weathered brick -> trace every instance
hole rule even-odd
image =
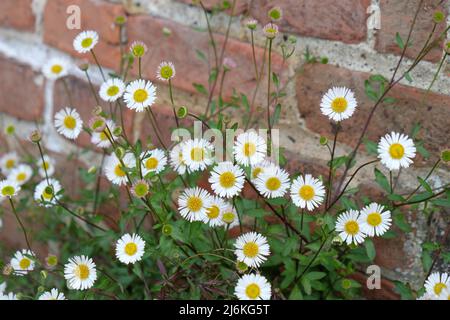
[[[380,137],[392,131],[402,132],[409,134],[415,123],[419,122],[422,126],[421,137],[425,142],[425,147],[436,157],[440,150],[448,145],[448,138],[450,131],[447,120],[450,116],[450,97],[430,92],[424,100],[425,91],[404,85],[398,85],[391,90],[389,96],[397,99],[394,104],[379,106],[373,117],[367,133],[368,138],[374,141],[378,141]],[[313,131],[329,138],[333,136],[328,118],[320,113],[320,102],[324,93],[332,86],[345,86],[354,90],[358,103],[358,107],[352,118],[343,121],[339,141],[354,146],[357,141],[371,109],[374,103],[367,98],[364,88],[364,81],[369,78],[370,74],[352,71],[334,66],[319,64],[305,66],[304,72],[297,78],[297,94],[301,116],[306,120],[306,126]],[[417,157],[415,165],[421,164]]]
[[[209,10],[218,9],[223,7],[222,5],[224,1],[222,0],[204,0],[202,2],[206,9]],[[241,14],[247,10],[249,0],[237,0],[235,5],[234,14],[237,15]],[[179,0],[177,1],[182,2],[188,4],[193,4],[194,1],[190,0]],[[229,8],[226,13],[230,13],[231,8],[230,10]],[[233,1],[229,1],[230,5]]]
[[[2,0],[0,3],[0,27],[12,28],[24,31],[28,31],[33,32],[35,29],[35,17],[31,7],[32,3],[32,0]]]
[[[75,77],[67,77],[65,80],[71,93],[73,106],[72,107],[77,109],[86,126],[92,115],[92,111],[97,104],[88,83]],[[54,96],[54,107],[55,113],[65,107],[70,107],[70,101],[65,89],[64,88],[63,80],[59,80],[55,83]],[[124,103],[122,103],[125,129],[129,137],[132,138],[132,130],[134,116],[135,112],[125,107]],[[91,144],[89,134],[83,130],[76,141],[80,146],[94,148],[100,150]],[[109,113],[109,104],[100,99],[100,104],[105,112]],[[119,117],[116,122],[120,126],[120,118]],[[97,94],[98,96],[98,87],[95,87]],[[113,111],[116,104],[112,104]],[[118,110],[117,114],[120,114]]]
[[[399,33],[405,43],[414,17],[419,4],[419,0],[381,0],[381,30],[377,33],[376,40],[376,50],[383,53],[392,53],[400,55],[402,51],[398,46],[396,42],[396,34]],[[423,7],[418,16],[411,38],[411,45],[406,52],[406,56],[412,58],[416,57],[425,43],[433,27],[433,13],[438,9],[443,11],[446,15],[447,11],[444,5],[437,5],[443,1],[435,0],[427,0],[423,2]],[[439,61],[442,55],[442,49],[437,47],[428,54],[425,59],[434,62]],[[434,35],[440,34],[446,28],[445,19],[443,23],[439,24]]]
[[[283,19],[279,23],[281,30],[299,34],[305,36],[341,41],[347,43],[358,43],[366,40],[367,29],[366,25],[367,13],[367,9],[370,4],[370,0],[342,0],[338,1],[330,0],[315,1],[303,0],[262,0],[260,1],[252,1],[250,5],[250,14],[264,24],[270,21],[267,16],[268,10],[275,6],[279,6],[283,11]]]
[[[37,120],[41,117],[44,106],[44,92],[42,84],[43,80],[39,74],[33,71],[30,67],[17,62],[4,56],[0,55],[0,97],[0,111],[4,112],[21,119],[31,121]]]

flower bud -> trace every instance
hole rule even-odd
[[[168,224],[164,224],[166,225],[163,225],[162,229],[162,233],[167,236],[171,235],[173,230],[172,226]]]
[[[34,143],[38,143],[40,142],[42,138],[41,134],[39,130],[35,130],[33,131],[32,131],[29,137],[30,141],[32,141]]]
[[[180,119],[182,119],[186,117],[188,113],[188,111],[187,107],[183,106],[182,105],[179,109],[178,107],[177,113],[177,117]]]
[[[11,135],[11,136],[15,134],[15,126],[12,124],[10,124],[6,126],[5,129],[5,134],[7,135]]]

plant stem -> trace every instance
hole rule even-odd
[[[258,81],[258,69],[257,65],[255,49],[254,38],[254,30],[251,30],[251,36],[252,54],[253,60],[255,71],[255,80]]]
[[[85,70],[85,72],[90,88],[93,95],[96,101],[97,105],[100,105],[100,103],[99,99],[97,95],[97,93],[92,83],[91,79],[87,70]]]
[[[267,103],[267,115],[268,135],[268,155],[270,158],[271,152],[271,142],[272,141],[271,132],[272,127],[271,120],[270,105],[271,97],[271,59],[272,45],[273,39],[269,39],[268,60],[268,82]]]
[[[30,243],[28,239],[27,233],[25,228],[18,215],[13,201],[11,197],[8,197],[13,213],[21,228],[24,235],[25,240],[27,245],[28,250],[32,251]]]
[[[93,49],[90,50],[90,51],[100,71],[103,81],[106,81],[106,77],[105,76],[102,68],[97,58]]]
[[[168,80],[169,86],[169,93],[172,106],[174,118],[177,128],[179,128],[179,122],[178,117],[176,113],[174,100],[173,95],[173,90],[172,83],[171,79]]]
[[[332,149],[331,152],[331,156],[329,169],[328,182],[328,187],[325,204],[328,206],[330,199],[332,195],[332,188],[333,168],[333,164],[335,153],[336,146],[338,135],[340,129],[340,125],[338,124],[335,128],[335,132]]]

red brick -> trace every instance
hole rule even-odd
[[[92,115],[92,111],[97,104],[88,83],[75,77],[67,77],[65,80],[71,92],[73,105],[72,107],[77,109],[86,126]],[[55,113],[65,107],[70,107],[70,102],[64,87],[63,80],[59,80],[55,83],[54,98],[54,107]],[[123,109],[124,121],[126,131],[130,139],[132,135],[132,130],[135,112],[126,108],[122,102]],[[82,131],[79,137],[76,141],[80,146],[94,148],[99,151],[100,149],[91,144],[89,135],[84,131]],[[109,113],[109,104],[101,100],[100,99],[100,104],[105,112]],[[115,124],[120,125],[120,119],[119,117]],[[98,87],[94,86],[97,93],[98,93]],[[113,109],[116,104],[112,104]]]
[[[380,105],[374,115],[367,134],[371,140],[378,141],[380,137],[391,131],[397,131],[409,134],[415,123],[420,122],[422,126],[421,137],[425,142],[425,146],[433,155],[437,155],[440,150],[448,146],[448,137],[450,133],[448,122],[450,115],[450,100],[449,96],[433,93],[429,93],[424,102],[424,95],[425,91],[402,85],[398,85],[391,90],[390,96],[396,99],[396,103],[389,105]],[[355,91],[358,107],[353,117],[342,122],[342,130],[340,134],[340,141],[352,146],[356,144],[370,111],[374,104],[365,94],[364,82],[370,75],[366,73],[356,72],[330,65],[314,64],[305,66],[304,72],[299,76],[297,83],[297,94],[301,116],[305,119],[307,128],[319,134],[332,138],[333,136],[328,118],[320,113],[320,102],[324,93],[332,86],[345,86]],[[420,164],[417,157],[415,165]]]
[[[104,1],[88,0],[53,0],[47,2],[44,13],[44,42],[52,46],[67,52],[74,56],[86,58],[93,62],[92,58],[90,54],[78,54],[73,47],[73,41],[77,34],[81,32],[80,30],[69,30],[66,26],[66,21],[68,17],[66,10],[69,5],[76,5],[80,7],[81,11],[81,30],[94,30],[98,32],[100,37],[99,42],[94,49],[102,65],[111,68],[118,67],[120,59],[119,42],[119,28],[113,23],[116,17],[125,14],[121,5],[113,4]]]
[[[259,1],[252,1],[250,7],[250,15],[254,17],[264,24],[270,21],[267,16],[268,10],[275,6],[279,6],[283,11],[283,19],[279,23],[281,30],[306,36],[341,41],[347,43],[358,43],[366,40],[367,29],[366,25],[367,13],[367,9],[370,4],[370,0],[342,0],[338,1],[332,0],[313,1],[307,0],[261,0]]]
[[[0,55],[0,97],[0,111],[6,113],[24,120],[32,121],[37,120],[41,117],[44,106],[44,93],[43,86],[37,84],[37,78],[39,74],[35,72],[28,66],[24,65]]]
[[[202,2],[207,10],[217,9],[222,8],[222,3],[223,5],[224,0],[203,0]],[[236,0],[236,5],[234,10],[234,14],[237,15],[241,14],[247,10],[249,0]],[[176,0],[187,4],[191,4],[194,2],[191,0]],[[230,0],[229,3],[232,4],[233,0]],[[226,11],[228,12],[226,13],[230,13],[230,9]]]
[[[0,3],[0,27],[12,28],[24,31],[28,31],[33,32],[35,29],[35,17],[32,10],[32,0],[2,0]]]
[[[148,16],[141,15],[130,17],[128,21],[128,35],[129,41],[140,40],[144,41],[150,49],[150,54],[143,58],[143,75],[156,82],[156,70],[161,61],[172,61],[175,65],[177,74],[173,81],[174,86],[186,91],[196,92],[192,84],[199,83],[208,88],[208,73],[207,64],[197,57],[196,50],[200,50],[207,54],[208,50],[209,38],[207,32],[199,32],[185,26],[169,21]],[[255,81],[252,54],[252,49],[250,45],[230,38],[228,42],[225,57],[230,56],[236,61],[238,67],[228,74],[224,88],[224,95],[229,96],[234,88],[249,95],[254,91]],[[282,72],[282,58],[277,54],[273,54],[273,71],[278,73]],[[224,39],[224,35],[214,34],[220,52]],[[161,32],[164,27],[169,28],[173,33],[168,37]],[[257,48],[256,53],[257,57],[263,57],[263,48]],[[213,59],[212,50],[209,55]],[[147,32],[152,29],[152,33]]]
[[[381,30],[377,33],[376,42],[376,50],[383,53],[392,53],[400,55],[402,51],[396,43],[396,34],[398,31],[405,43],[415,14],[420,0],[381,0]],[[433,14],[436,9],[443,11],[446,15],[447,11],[443,5],[437,6],[442,1],[436,0],[426,0],[418,17],[413,31],[411,40],[412,46],[407,49],[406,56],[412,58],[416,57],[425,43],[433,27]],[[435,48],[426,56],[426,60],[436,62],[442,57],[442,48]],[[435,35],[440,34],[446,27],[445,20],[437,28]]]

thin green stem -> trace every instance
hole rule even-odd
[[[13,201],[11,197],[8,197],[13,213],[21,228],[24,235],[25,240],[27,245],[27,248],[31,251],[32,251],[31,247],[27,234],[26,230],[20,218],[19,217],[17,212]]]
[[[106,81],[106,77],[105,76],[102,68],[97,58],[93,49],[90,50],[90,51],[100,72],[102,77],[103,81]]]

